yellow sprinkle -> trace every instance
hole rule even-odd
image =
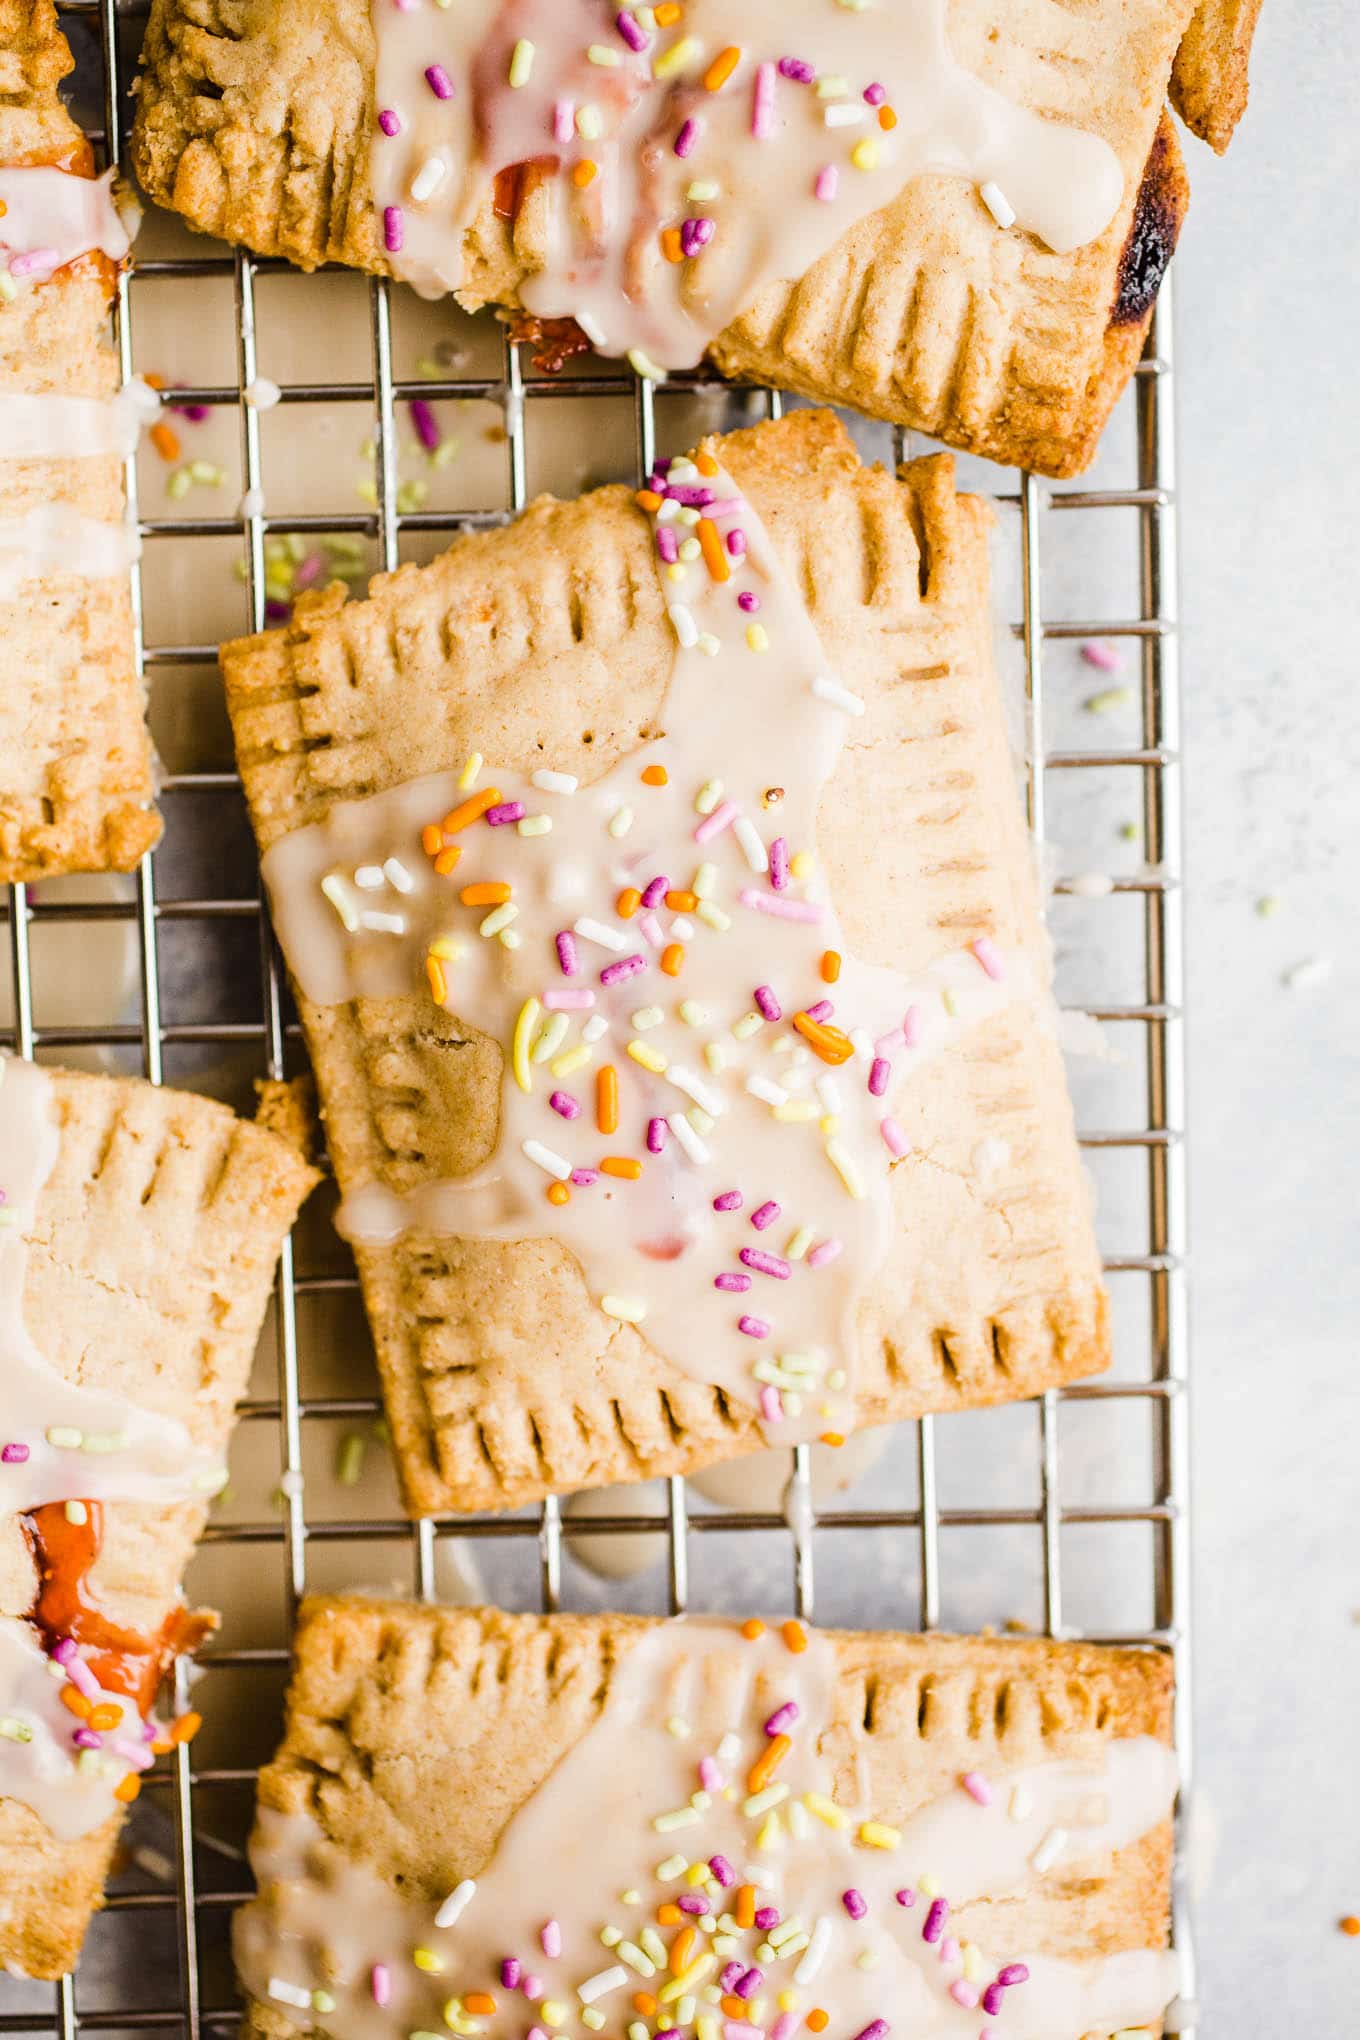
[[[643,1299],[607,1294],[600,1298],[600,1308],[603,1313],[621,1322],[628,1323],[639,1323],[646,1316],[646,1304]]]
[[[627,1045],[627,1053],[635,1061],[653,1073],[658,1074],[664,1073],[668,1066],[668,1059],[664,1054],[635,1037]]]
[[[654,1006],[639,1009],[632,1014],[631,1022],[636,1032],[646,1032],[664,1023],[665,1015],[662,1008]]]
[[[652,67],[653,76],[657,78],[667,78],[682,69],[700,54],[700,45],[694,37],[686,36],[679,39],[654,60]]]
[[[754,652],[760,653],[768,649],[769,643],[768,634],[764,626],[757,622],[747,625],[746,640],[749,648]]]
[[[519,909],[513,902],[506,902],[489,913],[479,924],[479,933],[484,937],[489,938],[498,934],[517,918]]]
[[[840,1127],[840,1118],[834,1114],[827,1114],[818,1121],[819,1132],[827,1139],[835,1138]]]
[[[559,1079],[567,1077],[590,1062],[593,1056],[593,1049],[589,1044],[579,1043],[555,1057],[550,1065],[551,1073]]]
[[[815,859],[812,853],[801,849],[790,858],[790,873],[795,879],[803,880],[810,876],[815,868]]]
[[[548,1016],[533,1045],[530,1059],[533,1064],[541,1064],[549,1061],[560,1049],[570,1024],[567,1013],[557,1012]]]
[[[706,1025],[709,1017],[708,1010],[697,1001],[688,998],[681,1002],[677,1010],[681,1021],[688,1026],[695,1027]]]
[[[464,944],[458,938],[446,935],[435,938],[429,945],[429,954],[442,961],[454,961],[463,954]]]
[[[876,1821],[863,1822],[859,1829],[859,1839],[864,1845],[880,1849],[889,1850],[897,1848],[902,1840],[900,1831],[886,1824]]]
[[[724,1045],[717,1040],[706,1043],[704,1050],[704,1058],[707,1067],[712,1074],[720,1074],[727,1065],[728,1058]]]
[[[880,152],[877,139],[867,135],[857,142],[851,151],[850,159],[854,167],[862,171],[869,171],[878,166]]]
[[[592,2031],[597,2032],[602,2031],[606,2023],[605,2014],[596,2007],[591,2006],[582,2010],[580,2014],[582,2024]]]
[[[966,1980],[973,1983],[980,1982],[985,1972],[981,1953],[976,1944],[967,1942],[962,1945],[963,1972]]]
[[[836,1140],[827,1143],[825,1152],[850,1195],[857,1200],[862,1200],[866,1194],[863,1180],[853,1159]]]
[[[466,792],[474,787],[482,769],[484,761],[482,753],[474,751],[469,756],[461,772],[457,783],[460,790]]]
[[[443,1972],[446,1966],[442,1957],[435,1952],[422,1947],[414,1949],[412,1953],[412,1962],[420,1970],[427,1973],[438,1974]]]
[[[508,75],[509,86],[519,89],[528,83],[532,71],[535,54],[535,46],[532,41],[522,38],[516,42],[512,52]]]
[[[716,867],[709,861],[698,866],[693,876],[690,887],[697,899],[702,900],[710,897],[717,879]]]
[[[723,932],[731,927],[731,918],[710,899],[700,899],[696,909],[697,917],[717,932]]]
[[[843,1829],[847,1824],[847,1817],[833,1801],[819,1793],[808,1792],[802,1795],[802,1803],[812,1814],[832,1829]]]
[[[691,1886],[696,1887],[710,1881],[712,1875],[706,1862],[700,1860],[690,1865],[686,1874],[687,1880]]]
[[[634,347],[628,351],[626,359],[640,378],[656,382],[663,382],[667,380],[667,371],[655,362],[640,348]]]
[[[681,1973],[667,1982],[656,1994],[659,2003],[666,2004],[672,2003],[692,1989],[717,1967],[717,1957],[710,1952],[706,1951]]]
[[[523,817],[516,825],[517,833],[523,837],[535,837],[551,832],[553,824],[551,816],[544,814]]]
[[[795,1124],[811,1123],[819,1117],[819,1107],[814,1101],[806,1099],[791,1099],[771,1108],[774,1119],[782,1123]]]
[[[757,1850],[770,1852],[782,1839],[782,1824],[779,1813],[771,1812],[758,1831],[755,1840]]]
[[[512,1042],[512,1069],[519,1088],[526,1093],[532,1092],[532,1074],[530,1064],[530,1043],[543,1010],[538,997],[530,995],[523,1004],[517,1017]]]
[[[938,1877],[932,1873],[928,1873],[917,1880],[918,1889],[922,1895],[932,1898],[939,1896],[940,1892],[940,1883]]]
[[[796,1992],[785,1989],[778,1994],[776,2001],[781,2012],[789,2013],[798,2010],[800,2001]]]
[[[805,1225],[799,1227],[790,1237],[785,1247],[785,1257],[791,1261],[803,1259],[815,1238],[814,1228]]]
[[[701,787],[695,799],[695,810],[704,816],[715,810],[723,791],[723,783],[719,780],[710,780]]]
[[[551,2027],[557,2027],[564,2023],[567,2015],[567,2007],[558,2000],[543,2000],[538,2007],[538,2015],[542,2022]]]
[[[758,1011],[750,1011],[733,1024],[730,1031],[735,1038],[744,1041],[757,1033],[764,1024],[763,1016]]]

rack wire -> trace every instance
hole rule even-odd
[[[817,1611],[813,1547],[889,1535],[914,1552],[919,1627],[939,1627],[944,1599],[943,1533],[970,1527],[1041,1542],[1043,1631],[1163,1648],[1175,1657],[1175,1727],[1186,1803],[1190,1777],[1189,1568],[1180,798],[1171,294],[1166,286],[1135,382],[1134,480],[1123,488],[1055,488],[1027,474],[997,493],[1018,527],[1021,642],[1028,712],[1027,803],[1035,840],[1047,840],[1052,774],[1130,771],[1140,786],[1145,866],[1109,889],[1141,900],[1138,996],[1082,1001],[1098,1020],[1141,1037],[1141,1123],[1081,1131],[1087,1151],[1124,1151],[1146,1170],[1145,1233],[1134,1249],[1106,1257],[1114,1281],[1144,1285],[1140,1353],[1127,1350],[1110,1379],[1045,1394],[1036,1402],[1037,1500],[1020,1506],[946,1507],[941,1498],[937,1422],[928,1416],[894,1434],[914,1456],[915,1506],[823,1507],[814,1500],[807,1447],[795,1452],[785,1512],[696,1509],[683,1478],[667,1482],[663,1519],[624,1511],[590,1519],[592,1536],[664,1535],[667,1611],[689,1605],[692,1541],[715,1531],[791,1537],[792,1606],[807,1619]],[[164,1079],[167,1049],[253,1049],[262,1075],[282,1077],[298,1058],[281,962],[261,897],[161,897],[160,880],[209,802],[237,791],[232,773],[194,770],[168,776],[162,791],[178,817],[166,845],[143,860],[127,903],[38,900],[17,885],[5,901],[13,1023],[0,1039],[24,1056],[64,1049],[134,1051],[152,1082]],[[369,284],[371,373],[367,380],[292,382],[281,393],[286,406],[351,400],[371,406],[376,454],[374,507],[322,516],[143,519],[143,533],[242,540],[251,625],[265,624],[266,537],[279,532],[349,532],[375,541],[381,568],[399,563],[402,536],[499,522],[526,503],[531,423],[561,396],[630,399],[638,477],[650,467],[658,432],[655,388],[612,370],[583,383],[536,375],[507,340],[500,375],[405,382],[395,377],[391,288]],[[33,1988],[0,1980],[0,2033],[50,2034],[176,2032],[188,2040],[235,2019],[224,1960],[205,1961],[205,1940],[220,1952],[229,1910],[247,1893],[238,1851],[216,1843],[199,1809],[227,1790],[250,1802],[254,1761],[209,1764],[184,1749],[144,1796],[165,1811],[174,1852],[161,1888],[115,1890],[104,1923],[96,1989],[85,1995],[86,1963],[42,2005]],[[205,1543],[279,1561],[289,1616],[309,1583],[309,1558],[328,1545],[376,1545],[405,1553],[412,1591],[433,1599],[441,1543],[458,1538],[486,1551],[505,1539],[535,1553],[540,1605],[559,1606],[573,1525],[555,1499],[519,1516],[421,1520],[310,1517],[302,1471],[309,1424],[377,1415],[377,1396],[307,1396],[300,1364],[299,1306],[354,1289],[353,1273],[305,1272],[290,1241],[281,1258],[274,1307],[277,1388],[245,1404],[242,1419],[277,1431],[282,1515],[274,1521],[209,1526]],[[499,401],[505,416],[505,501],[459,514],[398,509],[397,405],[416,397]],[[32,930],[60,921],[130,920],[137,940],[138,1016],[134,1022],[40,1026],[35,1011]],[[1120,641],[1137,656],[1140,734],[1134,745],[1059,749],[1045,746],[1045,666],[1050,645],[1094,636]],[[178,391],[180,400],[239,411],[243,484],[262,488],[261,419],[243,395],[258,373],[257,279],[286,267],[204,245],[203,254],[143,262],[120,284],[114,320],[124,375],[136,369],[131,298],[150,278],[231,277],[237,317],[235,384]],[[1135,514],[1139,536],[1135,613],[1061,621],[1046,614],[1043,572],[1074,518],[1114,509]],[[161,966],[164,931],[181,923],[257,927],[262,998],[258,1017],[206,1022],[181,1017]],[[1064,1501],[1063,1411],[1092,1403],[1135,1405],[1151,1422],[1151,1492],[1138,1504]],[[1064,1533],[1080,1526],[1146,1526],[1150,1617],[1142,1627],[1076,1628],[1065,1600]],[[143,0],[66,0],[60,11],[83,30],[101,65],[102,119],[90,131],[109,162],[123,160],[129,71]],[[285,1648],[266,1645],[205,1651],[209,1671],[239,1676],[270,1741]],[[135,627],[147,670],[214,665],[216,644],[142,642],[145,567],[134,575]],[[1182,2002],[1170,2028],[1193,2040],[1193,1973],[1184,1892],[1177,1877],[1173,1932],[1182,1957]],[[129,1988],[140,1937],[171,1924],[172,1955]],[[128,488],[135,515],[137,470],[129,460]],[[176,1702],[187,1702],[187,1672],[179,1669]]]

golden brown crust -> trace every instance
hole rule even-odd
[[[316,1176],[294,1147],[212,1100],[125,1079],[52,1071],[61,1140],[57,1163],[41,1196],[29,1245],[23,1313],[45,1356],[63,1375],[119,1392],[184,1423],[200,1447],[224,1447],[252,1359],[281,1241]],[[120,1826],[117,1817],[72,1842],[58,1841],[28,1806],[0,1796],[0,1965],[40,1979],[63,1975],[72,1965],[101,1892]],[[207,1513],[204,1502],[163,1505],[111,1502],[103,1507],[103,1543],[91,1577],[100,1603],[114,1622],[153,1636],[179,1599],[179,1578]],[[36,1564],[18,1518],[0,1516],[0,1620],[22,1620],[33,1606],[37,1588]]]
[[[590,780],[609,768],[656,720],[674,645],[643,521],[622,487],[565,504],[543,499],[512,527],[467,536],[431,566],[379,577],[367,602],[345,605],[339,588],[302,598],[291,628],[227,644],[222,659],[241,772],[261,848],[324,816],[331,804],[461,764],[471,749],[528,772],[547,759]],[[713,443],[794,573],[835,669],[872,704],[846,750],[819,819],[819,850],[854,951],[913,972],[985,931],[1028,948],[1045,974],[1031,866],[991,665],[986,505],[955,491],[948,457],[915,463],[900,480],[860,466],[844,429],[826,413],[805,412]],[[512,1505],[550,1491],[685,1470],[760,1447],[754,1414],[660,1360],[637,1331],[602,1318],[573,1259],[551,1241],[503,1243],[416,1235],[357,1254],[408,1505],[415,1512]],[[905,1244],[876,1282],[860,1354],[866,1422],[1025,1396],[1108,1364],[1105,1303],[1057,1046],[1021,1005],[995,1016],[904,1101],[906,1131],[921,1160],[893,1171],[896,1223]],[[322,1009],[300,1001],[341,1189],[379,1179],[398,1189],[475,1166],[496,1134],[499,1053],[416,992]],[[983,1185],[972,1157],[986,1136],[1006,1144],[1009,1161]],[[868,850],[857,816],[896,815]]]
[[[1246,110],[1249,93],[1249,55],[1262,0],[1199,0],[1176,55],[1170,87],[1171,103],[1190,128],[1220,154],[1228,148],[1237,124]]]
[[[956,179],[918,177],[891,206],[860,222],[797,281],[770,284],[712,346],[712,359],[729,376],[767,382],[937,435],[953,446],[1063,476],[1085,466],[1137,355],[1116,309],[1129,241],[1141,245],[1135,209],[1177,49],[1195,124],[1219,145],[1240,110],[1228,46],[1245,62],[1251,0],[1202,7],[1191,21],[1192,0],[1097,0],[1077,10],[1014,6],[1002,22],[977,0],[953,0],[948,27],[960,61],[1041,112],[1101,131],[1122,159],[1126,203],[1099,242],[1061,258],[1022,233],[999,234],[976,192]],[[285,13],[265,0],[154,0],[132,151],[145,188],[201,230],[310,267],[332,260],[382,273],[388,268],[367,190],[374,46],[367,0],[299,0]],[[465,302],[514,305],[521,278],[543,261],[544,195],[525,203],[512,230],[486,199],[467,233]],[[1229,39],[1224,10],[1239,17]]]
[[[511,1816],[599,1717],[618,1664],[655,1623],[622,1616],[529,1616],[344,1597],[308,1600],[300,1612],[283,1744],[258,1784],[261,1806],[310,1816],[341,1849],[416,1900],[438,1904],[464,1876],[480,1876]],[[1170,1742],[1172,1669],[1164,1654],[1049,1641],[825,1631],[840,1664],[832,1720],[819,1741],[843,1803],[864,1799],[882,1819],[898,1826],[970,1768],[992,1773],[1061,1758],[1089,1760],[1106,1740],[1140,1734]],[[1164,1945],[1168,1925],[1171,1836],[1169,1821],[1099,1865],[1006,1905],[1006,1939],[1047,1954],[1073,1956]],[[959,1932],[986,1945],[994,1907],[984,1900],[958,1912]],[[253,2003],[246,2030],[277,2036],[289,2030],[286,2014]]]

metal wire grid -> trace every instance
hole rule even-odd
[[[1120,490],[1055,490],[1025,474],[1006,501],[1018,506],[1023,572],[1023,641],[1030,720],[1027,772],[1028,815],[1037,840],[1045,839],[1047,773],[1103,767],[1132,768],[1141,784],[1146,873],[1114,885],[1142,895],[1143,999],[1095,1009],[1097,1019],[1144,1028],[1146,1113],[1142,1127],[1082,1133],[1084,1147],[1142,1150],[1147,1170],[1148,1232],[1145,1252],[1106,1260],[1109,1271],[1145,1279],[1149,1298],[1147,1376],[1052,1391],[1038,1399],[1039,1507],[946,1510],[938,1498],[935,1426],[929,1416],[915,1424],[919,1505],[914,1509],[816,1509],[807,1447],[795,1451],[789,1514],[690,1514],[682,1478],[667,1482],[668,1608],[678,1612],[689,1603],[688,1539],[707,1530],[784,1531],[791,1536],[795,1610],[814,1616],[813,1531],[907,1532],[916,1540],[922,1628],[941,1620],[941,1529],[987,1526],[1041,1531],[1045,1631],[1077,1634],[1064,1620],[1061,1529],[1072,1524],[1144,1523],[1152,1530],[1153,1618],[1149,1628],[1098,1640],[1159,1646],[1173,1653],[1177,1672],[1176,1735],[1188,1798],[1191,1729],[1186,1371],[1184,1101],[1176,563],[1170,288],[1166,285],[1136,385],[1136,486]],[[267,1076],[282,1077],[289,1036],[283,969],[262,900],[158,899],[155,854],[138,868],[135,903],[40,904],[11,886],[6,907],[15,1024],[3,1038],[23,1057],[40,1048],[137,1046],[147,1078],[160,1082],[168,1045],[254,1043]],[[372,381],[290,385],[284,403],[362,400],[374,406],[377,504],[371,513],[143,521],[145,535],[244,536],[252,625],[264,625],[266,534],[347,531],[377,539],[381,567],[397,565],[402,531],[450,532],[503,520],[506,511],[398,514],[395,406],[407,398],[492,398],[505,408],[510,509],[526,503],[526,409],[561,395],[632,395],[638,475],[648,470],[655,448],[654,388],[614,372],[583,384],[524,374],[518,348],[505,344],[503,379],[394,380],[390,287],[370,284]],[[352,1276],[299,1277],[286,1242],[275,1292],[278,1394],[244,1405],[244,1419],[277,1424],[284,1477],[282,1522],[208,1528],[205,1542],[281,1545],[290,1613],[306,1587],[308,1545],[331,1539],[406,1545],[416,1594],[434,1598],[437,1539],[535,1539],[543,1608],[560,1603],[564,1528],[558,1501],[545,1501],[537,1517],[308,1522],[301,1480],[304,1421],[376,1414],[377,1398],[304,1398],[300,1387],[297,1306],[304,1295],[354,1287]],[[186,2040],[233,2022],[234,2007],[200,2002],[199,1916],[235,1906],[244,1890],[200,1890],[195,1857],[195,1794],[206,1787],[248,1785],[253,1769],[196,1765],[184,1747],[152,1789],[169,1793],[177,1849],[173,1890],[112,1897],[113,1913],[174,1913],[179,1989],[173,2002],[146,2008],[80,2009],[73,1977],[56,1984],[50,2014],[0,2012],[0,2033],[181,2032]],[[139,955],[140,1022],[129,1026],[35,1026],[29,930],[43,919],[134,919]],[[1135,749],[1042,750],[1045,643],[1094,635],[1131,641],[1141,660],[1142,741]],[[1044,621],[1039,540],[1043,512],[1136,509],[1140,534],[1138,615],[1115,620]],[[205,1025],[167,1020],[161,996],[160,928],[182,918],[258,920],[263,997],[259,1021]],[[1062,1505],[1057,1416],[1063,1402],[1141,1398],[1153,1418],[1154,1498],[1142,1507]],[[142,263],[137,276],[233,275],[238,317],[237,385],[176,392],[183,401],[239,407],[245,488],[261,486],[260,421],[242,394],[256,376],[255,280],[282,267],[238,253]],[[93,136],[115,165],[122,160],[127,81],[119,29],[145,11],[143,0],[62,0],[61,12],[97,27],[103,65],[103,128]],[[140,573],[134,572],[134,618],[146,666],[214,664],[216,645],[143,645]],[[1193,1972],[1188,1920],[1178,1878],[1173,1927],[1183,1962],[1181,2040],[1193,2040]],[[192,797],[235,788],[234,774],[194,771],[167,779],[165,792]],[[287,1662],[282,1649],[205,1652],[205,1663],[253,1671]],[[124,376],[133,373],[128,277],[121,279],[114,317]],[[655,1517],[593,1517],[592,1535],[658,1530]],[[136,512],[136,463],[128,461],[128,493]],[[187,1704],[185,1671],[179,1668],[175,1704]],[[780,395],[769,391],[768,414],[779,415]]]

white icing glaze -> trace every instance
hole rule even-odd
[[[81,1752],[73,1748],[73,1735],[81,1726],[59,1698],[66,1678],[59,1666],[38,1647],[26,1625],[0,1618],[0,1799],[14,1799],[30,1807],[58,1840],[72,1840],[102,1823],[118,1807],[113,1791],[132,1766],[112,1752],[120,1740],[144,1749],[143,1724],[131,1699],[95,1686],[88,1698],[117,1709],[119,1725],[108,1732],[103,1749]]]
[[[477,821],[447,838],[463,848],[455,872],[440,878],[421,843],[422,829],[469,798],[462,776],[437,774],[331,810],[325,822],[287,835],[262,860],[280,941],[304,994],[320,1005],[410,992],[433,945],[453,943],[444,1002],[463,1024],[507,1047],[495,1150],[458,1179],[428,1179],[402,1195],[381,1181],[347,1185],[340,1229],[355,1242],[387,1243],[408,1228],[501,1241],[553,1236],[576,1254],[592,1294],[616,1318],[641,1305],[644,1338],[679,1368],[747,1403],[760,1401],[771,1443],[852,1427],[858,1307],[891,1239],[890,1167],[900,1150],[890,1094],[869,1089],[883,1041],[881,1082],[901,1087],[975,1023],[1035,991],[1025,957],[948,953],[914,980],[851,956],[821,877],[792,875],[781,889],[758,862],[815,844],[817,804],[853,717],[825,696],[827,663],[809,616],[750,507],[718,471],[703,484],[725,578],[697,559],[663,582],[679,638],[662,717],[665,733],[574,794],[541,789],[491,763],[476,783],[552,822],[546,836]],[[824,997],[861,1049],[835,1069],[816,1059],[791,1022]],[[712,887],[698,906],[617,915],[617,895],[666,876],[674,898],[707,865]],[[491,908],[459,905],[460,888],[487,880],[511,886],[515,948],[480,933]],[[518,1023],[542,1001],[541,1025],[565,1029],[543,1063],[517,1066],[509,1048]],[[550,1203],[550,1175],[597,1168],[608,1157],[642,1168],[636,1182],[607,1173]],[[602,1066],[618,1075],[618,1132],[603,1127],[590,1096]],[[742,1035],[761,992],[772,991],[782,1013]],[[553,943],[571,929],[579,967],[564,975]],[[673,464],[672,486],[693,492],[703,479],[692,464]],[[706,815],[695,799],[721,773],[722,803]],[[666,974],[664,956],[678,938],[686,952],[679,977]],[[841,957],[839,980],[823,983],[819,959],[829,950]],[[714,1199],[736,1190],[741,1209],[717,1211]],[[589,1007],[553,1013],[559,998],[587,999]],[[731,558],[724,539],[739,530],[746,549]],[[659,521],[658,535],[688,532],[688,525]],[[636,974],[608,982],[621,957]],[[760,602],[748,623],[738,592]],[[756,616],[769,649],[752,649]],[[664,769],[664,786],[640,777]]]
[[[90,580],[119,578],[126,575],[141,551],[140,534],[131,522],[114,523],[91,518],[60,502],[43,504],[19,516],[0,517],[0,599],[12,599],[24,581],[68,574]]]
[[[145,383],[135,379],[110,399],[88,396],[0,390],[0,463],[33,459],[77,459],[110,456],[127,457],[135,450],[142,426],[159,412],[159,398]]]
[[[676,27],[642,29],[640,52],[624,38],[614,0],[477,0],[441,12],[372,0],[378,47],[375,112],[400,129],[374,132],[371,177],[395,269],[428,295],[458,288],[464,279],[463,233],[489,176],[523,162],[547,159],[549,184],[548,258],[519,288],[525,307],[546,317],[573,315],[603,352],[638,351],[663,368],[693,366],[709,341],[773,279],[800,277],[857,219],[890,203],[916,175],[938,171],[988,188],[991,210],[1065,254],[1101,235],[1119,208],[1124,188],[1120,162],[1103,138],[1026,110],[964,69],[949,52],[945,0],[905,0],[863,9],[816,0],[689,0]],[[712,223],[711,239],[683,261],[667,260],[660,235],[694,221]],[[705,89],[707,67],[734,43],[741,58],[721,89]],[[524,83],[510,85],[515,49],[533,46]],[[696,142],[682,157],[674,147],[687,119],[697,124]],[[441,64],[453,91],[438,97],[425,73]],[[598,171],[584,190],[572,181],[583,160]],[[807,69],[807,82],[778,70],[781,57]],[[879,124],[879,99],[897,118],[889,130]]]
[[[821,1637],[796,1659],[770,1637],[754,1648],[724,1626],[682,1623],[649,1632],[613,1674],[602,1714],[512,1816],[489,1863],[456,1866],[476,1880],[453,1924],[437,1926],[435,1908],[408,1898],[324,1838],[310,1817],[261,1808],[250,1852],[262,1898],[236,1915],[234,1952],[245,1988],[293,2025],[347,2040],[395,2040],[416,2030],[519,2034],[533,2018],[575,2040],[582,2034],[580,1985],[620,1963],[599,1934],[607,1922],[643,1950],[658,1904],[696,1890],[682,1872],[658,1877],[658,1862],[676,1853],[684,1864],[722,1857],[786,1923],[798,1917],[825,1945],[814,1979],[794,1975],[807,1949],[773,1955],[758,1930],[736,1936],[690,1984],[693,2004],[663,2003],[654,2020],[658,2030],[712,2014],[712,1991],[728,1959],[760,1969],[751,2019],[729,2033],[786,2035],[802,2020],[779,2027],[773,1995],[793,1985],[801,2007],[828,2006],[838,2040],[886,2014],[893,2033],[915,2040],[970,2040],[995,2015],[997,2040],[1071,2040],[1155,2021],[1176,1990],[1175,1958],[1151,1948],[1078,1962],[1034,1954],[1022,1945],[967,1952],[923,1936],[931,1901],[918,1887],[928,1877],[954,1910],[975,1899],[1018,1896],[1050,1875],[1033,1864],[1058,1824],[1069,1832],[1060,1873],[1085,1863],[1093,1872],[1168,1816],[1176,1784],[1173,1754],[1149,1737],[1105,1742],[1087,1765],[1064,1760],[991,1777],[986,1807],[957,1786],[921,1808],[886,1849],[863,1844],[859,1829],[875,1810],[846,1804],[832,1828],[803,1799],[832,1797],[832,1768],[817,1746],[831,1718],[836,1656]],[[799,1711],[777,1781],[790,1789],[778,1805],[747,1814],[742,1786],[772,1709],[791,1699]],[[664,1953],[654,1976],[629,1961],[598,2000],[612,2033],[626,2023],[631,1993],[670,1985]],[[738,1745],[717,1767],[737,1788],[691,1809],[700,1759],[713,1757],[725,1730]],[[1009,1964],[1024,1963],[1029,1977],[1004,1989],[999,2012],[977,2000]],[[506,1956],[540,1979],[532,2001],[501,1977]],[[457,2001],[476,1990],[492,1994],[499,2008],[471,2025]],[[704,1889],[719,1914],[735,1901],[712,1877]],[[373,1965],[385,1965],[388,2003],[374,2002]],[[658,1831],[655,1817],[689,1808],[689,1822]],[[865,1899],[864,1918],[855,1922],[841,1899],[850,1890]],[[542,1928],[557,1921],[561,1955],[543,1950]],[[973,1972],[972,2004],[951,1994]],[[435,1972],[412,1964],[416,1948],[434,1958]],[[910,1908],[894,1898],[904,1888],[916,1893]],[[710,1953],[701,1928],[693,1957]]]
[[[0,1351],[0,1512],[20,1512],[65,1499],[169,1501],[187,1498],[221,1484],[220,1461],[196,1448],[186,1428],[171,1417],[138,1408],[121,1395],[62,1377],[43,1355],[24,1319],[23,1302],[28,1246],[37,1200],[56,1163],[59,1138],[47,1073],[30,1063],[0,1055]]]
[[[40,280],[83,254],[98,251],[119,262],[129,253],[130,237],[115,205],[112,192],[112,170],[95,179],[52,167],[0,167],[0,264],[9,268],[12,274]],[[40,255],[50,258],[34,265],[32,258]]]

